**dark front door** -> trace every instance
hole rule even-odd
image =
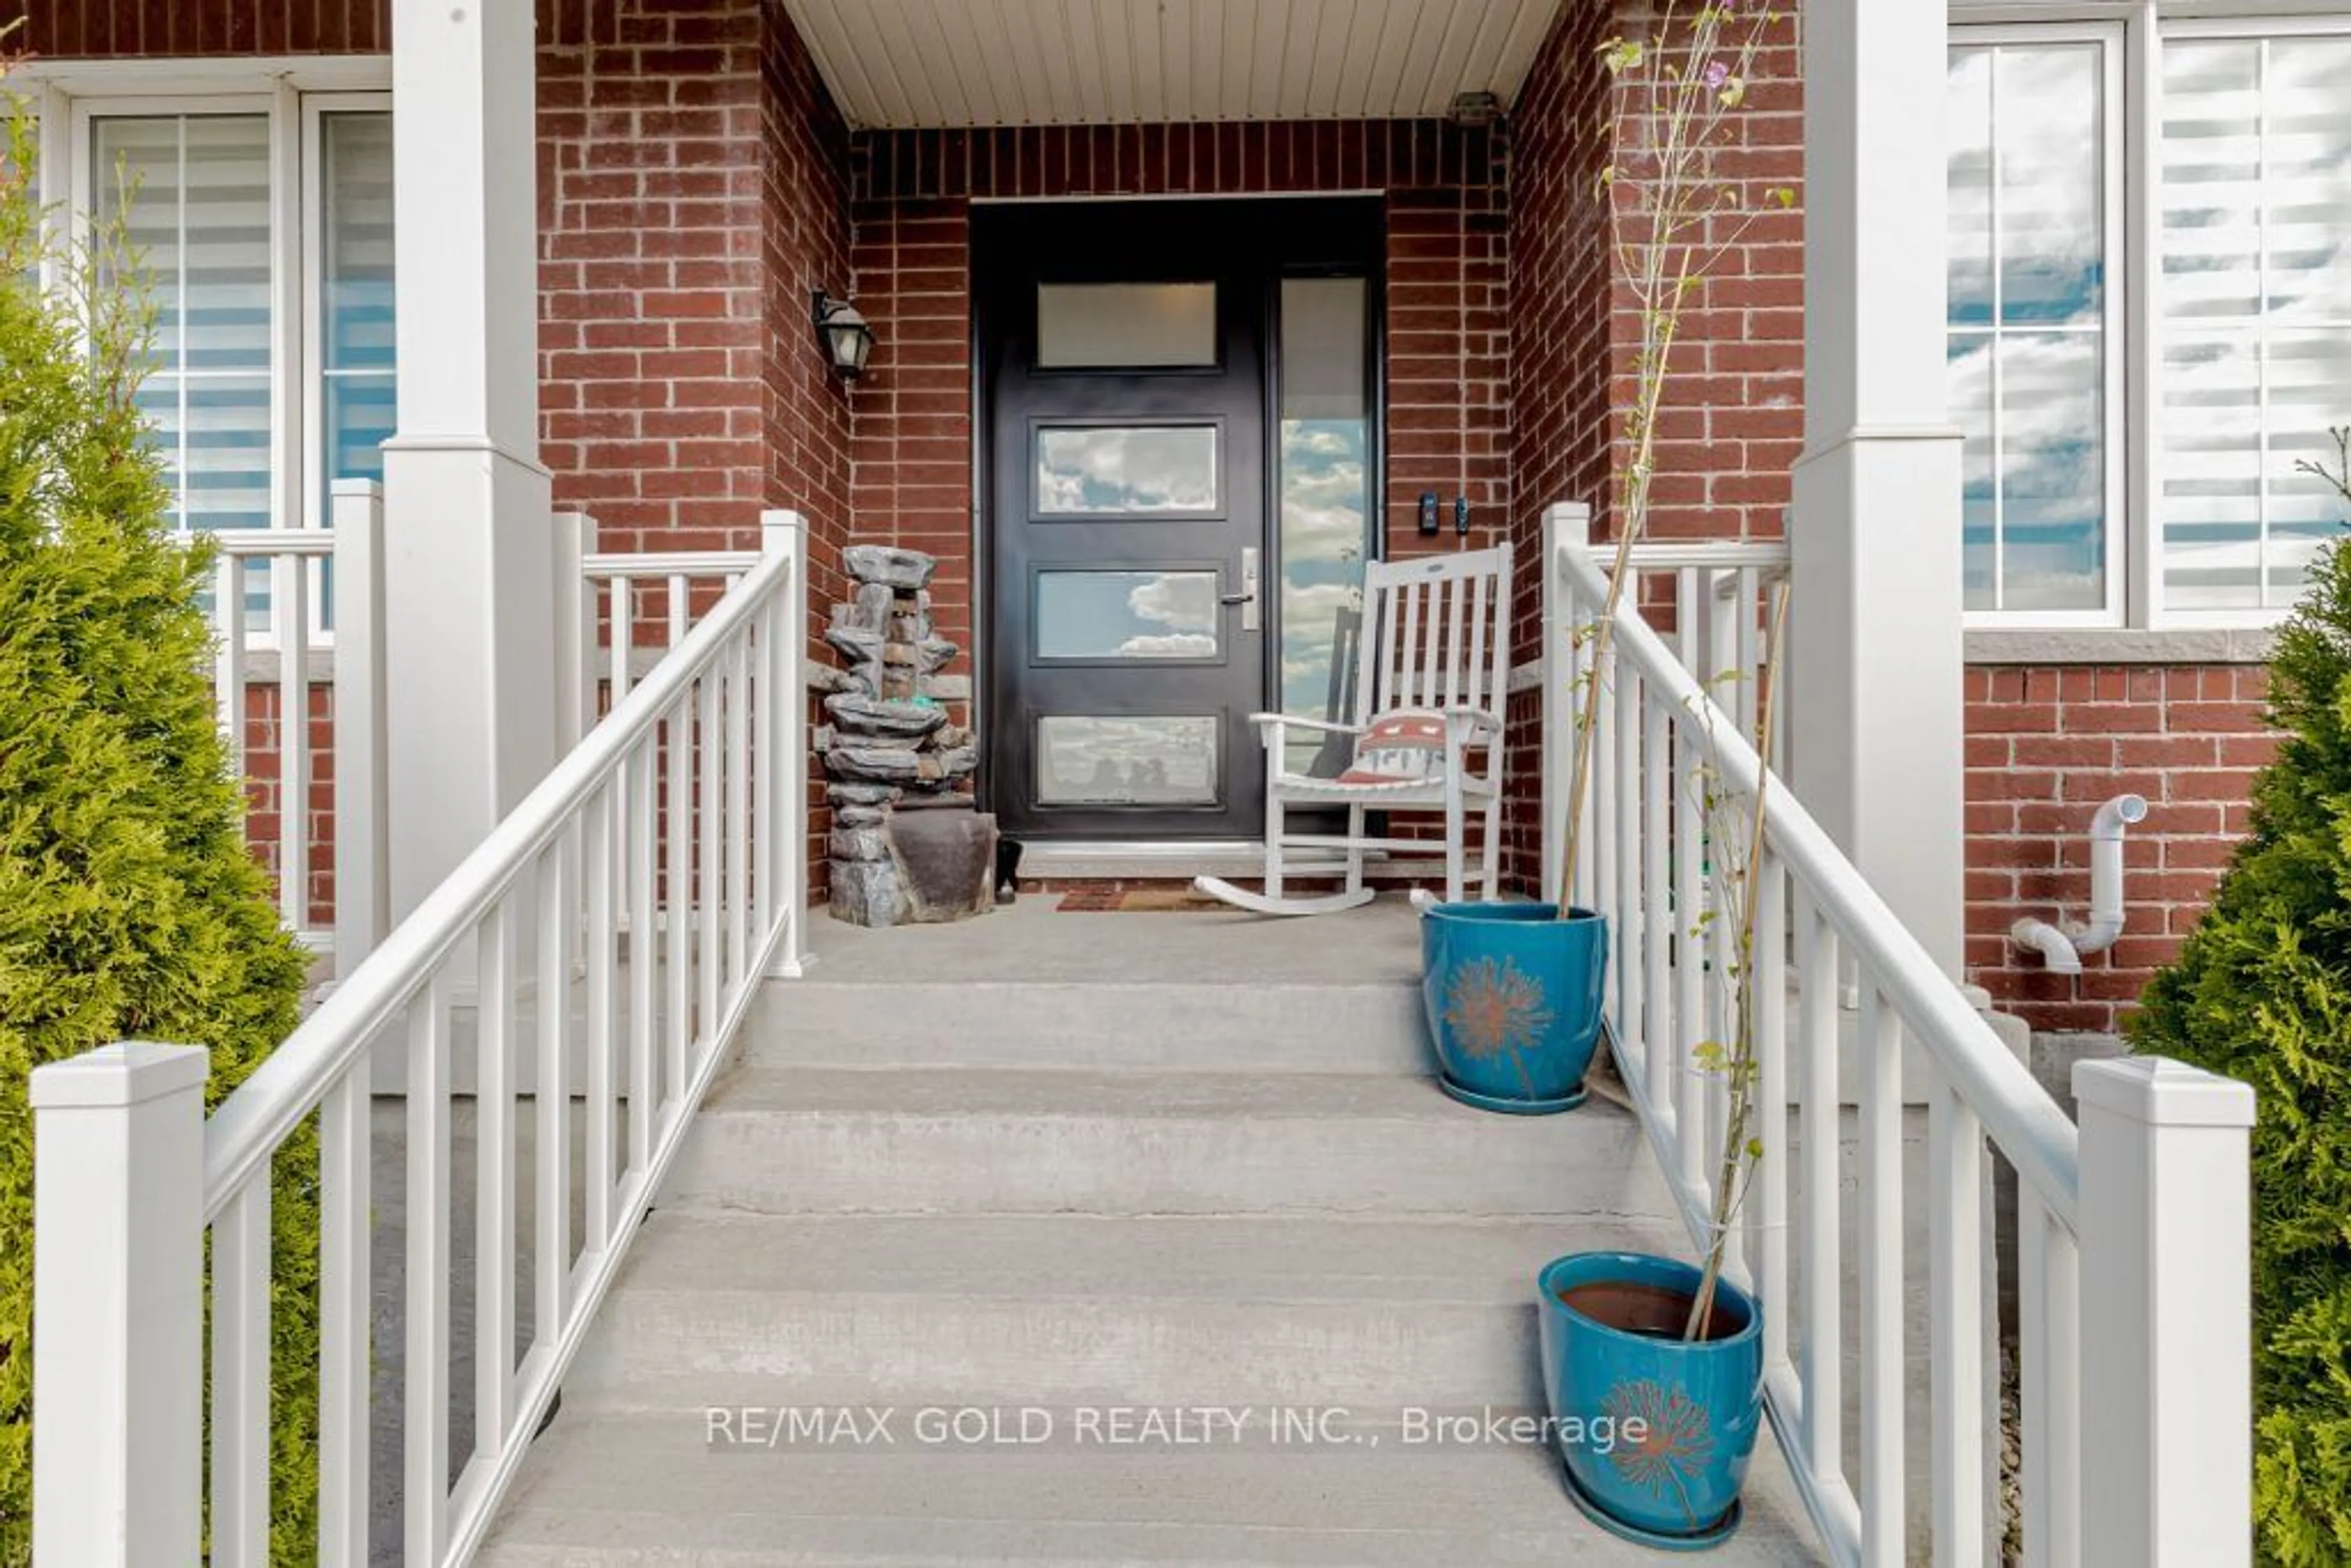
[[[1076,203],[984,208],[974,214],[975,267],[987,428],[985,534],[989,549],[986,728],[990,801],[1008,831],[1031,838],[1158,839],[1256,837],[1263,829],[1263,751],[1247,716],[1276,701],[1271,651],[1280,646],[1280,530],[1268,527],[1279,467],[1270,349],[1284,277],[1361,247],[1369,228],[1364,203]]]

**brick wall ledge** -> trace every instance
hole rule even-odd
[[[2275,631],[2266,628],[2181,628],[2157,630],[2125,628],[2040,629],[1980,628],[1965,632],[1964,655],[1968,664],[2033,665],[2100,664],[2258,664],[2268,663],[2274,647]]]

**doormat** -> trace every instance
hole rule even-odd
[[[1105,913],[1109,912],[1177,913],[1230,910],[1230,906],[1207,894],[1187,888],[1100,889],[1076,889],[1063,894],[1055,907],[1058,912]]]

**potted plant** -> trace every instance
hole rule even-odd
[[[1682,22],[1668,0],[1654,46],[1640,39],[1612,38],[1600,56],[1613,84],[1608,157],[1598,182],[1617,265],[1639,326],[1614,510],[1614,552],[1607,598],[1596,621],[1575,634],[1587,650],[1557,887],[1573,889],[1593,755],[1595,700],[1621,596],[1632,578],[1632,549],[1646,530],[1656,465],[1656,434],[1685,307],[1764,211],[1793,207],[1793,191],[1775,188],[1751,207],[1737,182],[1717,178],[1717,155],[1738,141],[1736,125],[1755,61],[1782,14],[1701,0]],[[1609,930],[1601,913],[1566,904],[1464,903],[1429,904],[1423,913],[1424,1006],[1446,1092],[1479,1108],[1520,1113],[1552,1113],[1582,1103],[1583,1077],[1600,1037]]]
[[[1732,932],[1729,962],[1709,977],[1726,991],[1729,1040],[1705,1042],[1693,1052],[1696,1069],[1719,1078],[1726,1101],[1721,1145],[1715,1153],[1708,1244],[1700,1264],[1633,1252],[1584,1252],[1553,1260],[1538,1281],[1543,1380],[1571,1495],[1588,1516],[1622,1537],[1671,1549],[1696,1549],[1726,1540],[1740,1524],[1740,1492],[1760,1426],[1762,1369],[1760,1306],[1721,1276],[1725,1250],[1763,1145],[1753,1126],[1757,1054],[1756,946],[1770,773],[1774,680],[1760,695],[1755,747],[1763,765],[1751,800],[1730,796],[1710,765],[1693,768],[1687,786],[1698,793],[1711,905],[1685,926],[1685,952],[1696,948],[1717,920]],[[1784,582],[1771,595],[1764,668],[1776,671],[1787,602]],[[1717,711],[1708,701],[1699,717],[1710,727]]]

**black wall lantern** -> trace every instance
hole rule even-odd
[[[874,341],[874,332],[862,316],[846,302],[832,300],[822,288],[813,291],[812,319],[835,371],[845,379],[854,380],[864,371]]]

